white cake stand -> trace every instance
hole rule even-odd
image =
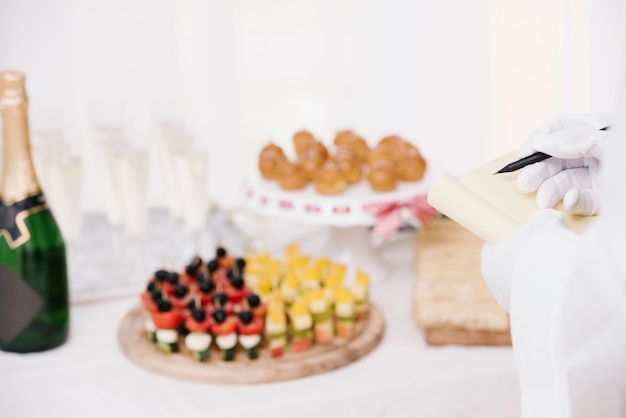
[[[390,267],[382,259],[379,251],[371,236],[371,229],[377,222],[376,216],[366,210],[367,205],[379,203],[401,202],[427,193],[431,184],[444,172],[435,165],[430,163],[423,179],[418,182],[399,182],[396,190],[389,192],[374,192],[365,180],[351,186],[344,192],[338,195],[326,196],[316,192],[312,183],[305,188],[295,191],[286,191],[280,188],[277,182],[263,179],[258,171],[252,174],[248,182],[247,199],[247,208],[257,214],[298,223],[331,227],[327,247],[328,257],[334,261],[347,264],[349,272],[348,277],[353,277],[353,270],[358,268],[368,273],[373,282],[384,280],[390,274]]]

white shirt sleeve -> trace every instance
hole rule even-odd
[[[615,418],[626,416],[626,94],[625,103],[618,108],[615,127],[606,150],[602,172],[603,213],[582,236],[566,230],[552,230],[540,231],[523,246],[516,261],[511,283],[511,327],[522,391],[522,417],[591,417]]]

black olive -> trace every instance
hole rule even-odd
[[[216,309],[213,313],[212,315],[214,320],[218,323],[223,323],[226,319],[227,315],[225,311],[222,309]]]
[[[201,271],[196,274],[196,279],[200,282],[204,280],[205,280],[205,276],[203,272]]]
[[[156,289],[156,285],[155,281],[150,281],[147,286],[147,291],[150,292],[154,291]]]
[[[162,282],[168,279],[169,277],[169,272],[161,269],[155,272],[154,276],[157,281]]]
[[[202,293],[207,294],[211,292],[215,289],[215,285],[213,281],[209,279],[207,280],[202,280],[199,285],[199,288]]]
[[[188,293],[189,289],[188,290],[187,286],[181,284],[177,284],[175,288],[174,293],[176,297],[181,298],[185,297]]]
[[[209,272],[209,273],[213,273],[217,271],[219,268],[219,264],[217,260],[212,260],[207,263],[207,268]]]
[[[204,309],[197,308],[192,310],[192,315],[195,321],[199,322],[203,322],[206,318],[206,313],[204,310]]]
[[[225,305],[228,300],[228,296],[223,292],[218,292],[213,295],[213,303],[216,305],[221,305],[221,306]]]
[[[251,308],[255,308],[259,306],[261,302],[261,301],[258,295],[254,293],[250,293],[247,297],[248,304]]]
[[[202,264],[202,260],[199,256],[195,256],[186,267],[185,270],[188,275],[192,276],[196,276],[196,275]]]
[[[162,300],[162,293],[160,290],[156,289],[152,291],[151,290],[150,295],[152,300],[156,302]]]
[[[235,276],[235,271],[234,273],[233,269],[228,269],[226,275],[228,279],[232,280]]]
[[[246,311],[242,311],[239,315],[239,317],[242,322],[242,323],[247,324],[251,323],[253,319],[253,315],[251,311],[249,310],[244,310]]]
[[[216,258],[222,258],[226,256],[227,254],[227,252],[225,248],[220,246],[220,247],[217,248],[216,253]]]
[[[159,312],[167,312],[171,310],[172,309],[172,305],[170,301],[166,300],[160,300],[158,303],[157,307]]]
[[[190,264],[185,267],[185,271],[187,275],[194,277],[195,277],[197,273],[198,267]]]
[[[193,310],[200,307],[201,306],[197,306],[196,301],[195,299],[191,299],[188,303],[187,305],[187,309],[193,312]]]
[[[174,285],[178,283],[180,275],[179,274],[175,272],[170,272],[172,273],[169,273],[167,280],[169,283]]]
[[[235,262],[236,262],[236,265],[240,271],[244,269],[246,265],[246,262],[244,258],[237,258]]]
[[[237,289],[241,289],[244,287],[245,283],[242,277],[238,276],[236,276],[231,280],[231,284]]]

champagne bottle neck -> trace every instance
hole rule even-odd
[[[0,95],[0,111],[2,115],[3,154],[2,175],[0,185],[0,198],[6,204],[10,204],[41,192],[39,182],[33,165],[30,145],[26,96],[24,92],[22,97]]]

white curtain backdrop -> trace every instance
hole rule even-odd
[[[533,0],[522,2],[444,0],[438,2],[423,0],[232,0],[0,0],[0,69],[19,69],[27,72],[33,131],[62,126],[82,151],[85,164],[83,207],[92,212],[104,207],[93,146],[93,122],[104,109],[115,108],[135,141],[151,147],[151,130],[155,122],[165,119],[181,120],[210,151],[208,192],[215,202],[229,207],[242,205],[245,177],[255,168],[257,152],[269,139],[288,147],[292,133],[304,127],[329,142],[338,129],[353,128],[373,144],[386,134],[397,133],[417,144],[428,158],[460,174],[493,156],[508,151],[521,143],[530,131],[556,112],[604,110],[611,106],[623,56],[626,22],[626,2],[615,0]],[[157,158],[151,158],[149,201],[152,206],[166,206]]]

